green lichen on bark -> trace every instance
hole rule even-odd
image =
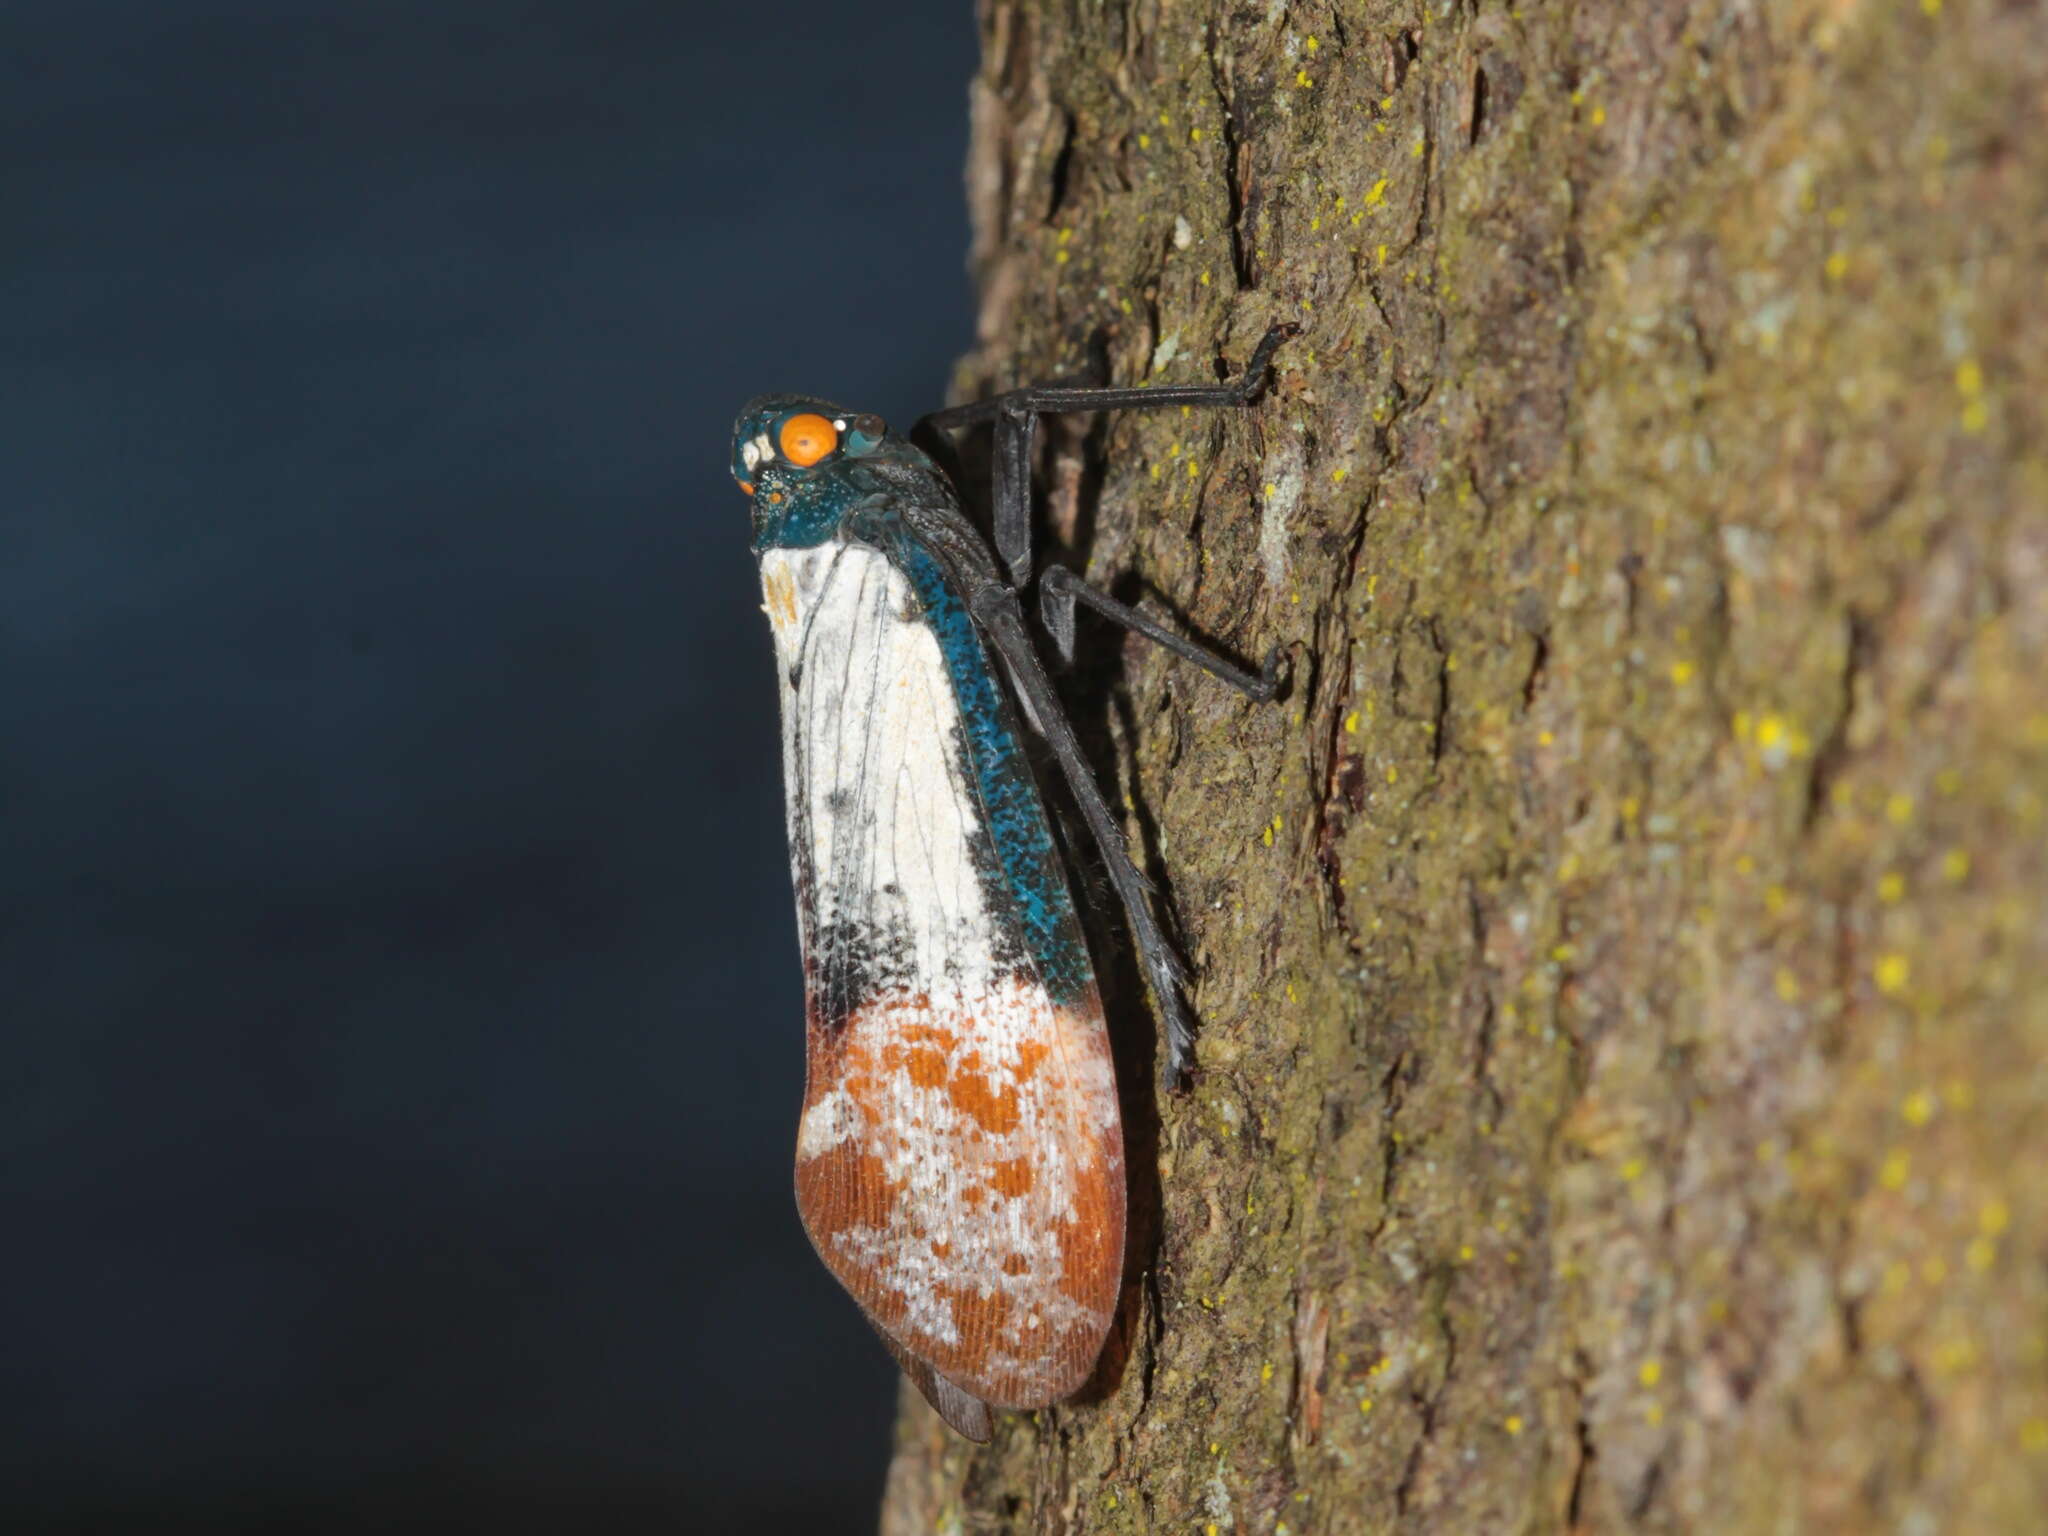
[[[1158,597],[1245,656],[1291,647],[1294,693],[1261,711],[1135,644],[1071,688],[1185,935],[1203,1029],[1191,1090],[1156,1106],[1159,1216],[1128,1357],[1100,1400],[1003,1420],[994,1446],[971,1451],[906,1404],[885,1531],[2032,1530],[2048,1500],[2048,469],[2041,404],[2048,395],[2048,22],[2036,7],[1958,0],[1456,5],[987,0],[969,183],[985,309],[962,393],[1084,371],[1099,343],[1115,379],[1206,377],[1282,318],[1303,323],[1265,403],[1247,417],[1135,413],[1050,434],[1047,521],[1097,580]]]

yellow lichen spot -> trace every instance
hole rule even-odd
[[[1201,286],[1209,286],[1212,282],[1210,269],[1205,269],[1200,273],[1198,281]]]
[[[1151,138],[1149,133],[1140,132],[1138,136],[1138,144],[1141,150],[1148,150],[1151,146]]]
[[[1670,676],[1673,684],[1678,687],[1683,687],[1689,684],[1693,678],[1695,670],[1693,662],[1682,659],[1671,663]]]
[[[1503,1422],[1503,1428],[1510,1437],[1519,1436],[1524,1426],[1524,1420],[1518,1415],[1508,1415]]]
[[[1745,854],[1737,857],[1734,864],[1735,870],[1738,874],[1747,877],[1755,872],[1755,862],[1752,856]]]
[[[1389,178],[1381,176],[1369,190],[1364,199],[1365,206],[1370,207],[1380,206],[1384,203],[1386,190],[1389,183]]]
[[[1984,386],[1984,378],[1981,366],[1975,359],[1965,359],[1955,368],[1954,379],[1956,390],[1966,398],[1981,394]]]
[[[1887,799],[1885,806],[1885,816],[1892,824],[1902,826],[1911,821],[1914,811],[1914,801],[1911,796],[1902,792],[1893,792]]]
[[[1918,1089],[1907,1095],[1901,1105],[1901,1114],[1908,1124],[1917,1127],[1926,1125],[1932,1118],[1937,1107],[1937,1101],[1933,1093],[1925,1089]]]
[[[1638,1380],[1645,1388],[1654,1388],[1660,1382],[1662,1374],[1661,1362],[1654,1359],[1643,1361],[1638,1372]]]
[[[1795,975],[1789,968],[1779,966],[1774,977],[1774,989],[1781,1000],[1788,1003],[1798,1002],[1801,995],[1801,987]]]
[[[1886,1190],[1897,1191],[1903,1189],[1910,1175],[1911,1163],[1909,1154],[1902,1148],[1893,1148],[1884,1158],[1879,1170],[1879,1182]]]
[[[1937,17],[1942,10],[1943,0],[1920,0],[1920,6],[1924,14],[1930,17]]]
[[[1761,749],[1766,751],[1783,743],[1786,733],[1786,726],[1782,718],[1774,714],[1766,714],[1756,723],[1755,734],[1756,745]]]
[[[1275,1366],[1269,1361],[1262,1364],[1261,1372],[1261,1382],[1270,1384],[1275,1374]]]
[[[1192,479],[1197,477],[1199,468],[1198,461],[1191,457],[1186,464],[1186,471],[1188,478]]]
[[[1978,1227],[1981,1234],[1994,1238],[2003,1234],[2010,1225],[2010,1209],[2003,1197],[1993,1196],[1985,1201],[1978,1212]]]
[[[1163,110],[1158,114],[1157,121],[1159,126],[1164,127],[1171,126],[1171,118],[1168,112]]]
[[[1624,797],[1620,805],[1620,814],[1625,822],[1634,822],[1640,817],[1640,802],[1637,796],[1630,795]]]
[[[1315,36],[1311,35],[1304,39],[1304,47],[1306,51],[1312,54],[1318,50],[1320,46],[1319,41]]]
[[[1385,778],[1387,783],[1391,785],[1397,782],[1398,778],[1398,770],[1396,766],[1390,764],[1386,769]]]
[[[1422,158],[1425,150],[1425,141],[1419,137],[1411,145],[1411,158],[1418,159]]]
[[[1068,263],[1071,259],[1071,252],[1064,249],[1060,249],[1055,252],[1055,260],[1056,264],[1063,265]]]
[[[1538,742],[1540,746],[1548,747],[1554,744],[1555,738],[1553,733],[1548,730],[1542,730],[1538,736]]]
[[[1344,721],[1343,729],[1350,734],[1356,734],[1359,727],[1360,716],[1358,711],[1354,710],[1348,714]]]
[[[1203,141],[1204,131],[1199,127],[1194,127],[1190,129],[1189,140],[1191,144],[1199,144]]]
[[[1119,298],[1119,305],[1121,312],[1127,316],[1133,313],[1133,309],[1129,298]]]
[[[1331,479],[1333,484],[1342,484],[1347,477],[1348,471],[1344,468],[1340,467],[1332,471]]]
[[[1764,903],[1767,913],[1774,916],[1781,914],[1789,903],[1789,894],[1784,886],[1774,883],[1767,886],[1763,894]]]
[[[1632,1157],[1623,1162],[1619,1171],[1624,1182],[1633,1183],[1641,1177],[1646,1167],[1644,1160],[1638,1157]]]
[[[1980,1273],[1992,1268],[1997,1256],[1997,1246],[1991,1239],[1980,1236],[1971,1240],[1965,1249],[1965,1262],[1972,1271]]]
[[[1845,252],[1837,251],[1827,257],[1824,268],[1826,276],[1830,281],[1839,282],[1846,276],[1849,266],[1849,259]]]
[[[1062,227],[1058,232],[1056,238],[1056,244],[1065,245],[1070,242],[1074,233],[1073,227]]]
[[[1604,106],[1596,104],[1590,114],[1590,121],[1593,127],[1597,128],[1604,125],[1607,115]]]
[[[1468,1263],[1473,1259],[1475,1251],[1469,1243],[1460,1246],[1458,1256],[1460,1263]]]
[[[1878,958],[1873,968],[1873,978],[1880,991],[1887,995],[1897,995],[1904,990],[1910,979],[1910,963],[1902,953],[1888,952]]]
[[[1877,893],[1881,902],[1888,904],[1896,904],[1903,899],[1906,887],[1904,876],[1894,870],[1882,876],[1878,882]]]
[[[1968,401],[1961,412],[1960,423],[1966,434],[1979,435],[1988,427],[1990,418],[1988,404],[1981,398]]]
[[[1155,463],[1149,466],[1149,470],[1150,478],[1156,481],[1161,478],[1161,466]]]
[[[1374,1406],[1374,1400],[1370,1397],[1362,1397],[1359,1401],[1359,1410],[1361,1414],[1370,1414]]]
[[[1381,243],[1376,246],[1376,264],[1384,266],[1386,262],[1389,248],[1386,243]]]
[[[1952,883],[1959,883],[1966,879],[1970,871],[1971,863],[1970,856],[1967,850],[1960,848],[1949,849],[1944,855],[1942,862],[1942,872],[1945,879]]]
[[[1560,964],[1567,963],[1576,958],[1576,946],[1569,943],[1562,943],[1555,946],[1551,952],[1551,960]]]
[[[1305,69],[1297,71],[1296,82],[1299,89],[1310,89],[1313,85],[1313,81]]]

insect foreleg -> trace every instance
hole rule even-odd
[[[995,445],[993,528],[997,550],[1014,586],[1027,587],[1031,577],[1030,522],[1030,458],[1038,415],[1174,406],[1243,407],[1256,399],[1275,349],[1301,328],[1285,322],[1268,329],[1239,378],[1229,384],[1108,387],[1033,386],[1014,390],[977,402],[928,414],[911,434],[921,441],[933,437],[932,429],[951,430],[984,422],[994,423]]]

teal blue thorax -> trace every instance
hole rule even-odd
[[[1092,968],[1033,774],[986,650],[954,581],[937,557],[893,514],[892,503],[911,500],[949,508],[957,505],[949,483],[927,455],[872,416],[856,414],[815,398],[772,394],[748,401],[735,424],[732,471],[752,497],[754,551],[811,548],[843,535],[877,549],[907,577],[941,649],[992,842],[1026,948],[1054,1003],[1071,1004],[1094,985]],[[791,461],[790,449],[820,453],[810,465]]]

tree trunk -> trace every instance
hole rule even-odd
[[[984,309],[960,394],[1093,371],[1117,382],[1214,378],[1278,319],[1303,323],[1250,413],[1124,413],[1048,434],[1044,480],[1051,539],[1095,578],[1249,657],[1286,644],[1295,681],[1282,706],[1251,707],[1172,658],[1101,628],[1068,693],[1184,939],[1201,1032],[1192,1087],[1161,1102],[1129,1071],[1135,1175],[1133,1323],[1094,1400],[1000,1420],[993,1445],[971,1449],[905,1402],[884,1532],[2037,1530],[2048,1501],[2048,592],[2048,291],[2048,24],[2040,7],[1989,0],[1591,0],[1558,5],[986,0],[970,181]]]

